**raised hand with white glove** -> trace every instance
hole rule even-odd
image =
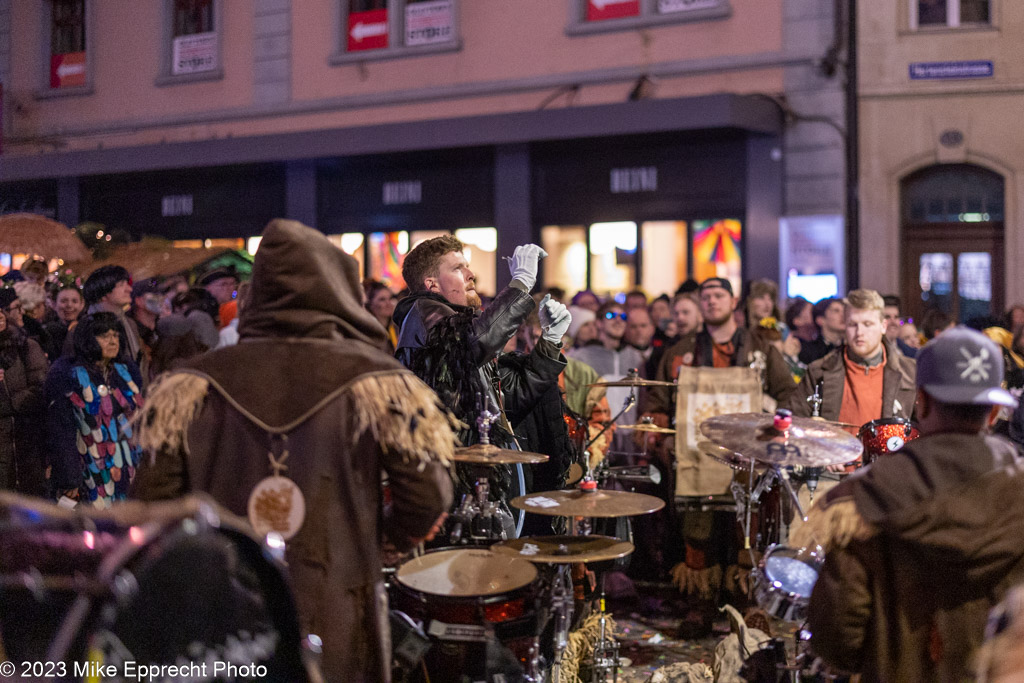
[[[540,302],[538,314],[542,329],[542,338],[556,344],[560,344],[572,321],[572,315],[564,304],[554,301],[548,293]]]
[[[516,246],[513,256],[509,259],[509,266],[512,278],[521,282],[527,287],[527,291],[531,291],[536,283],[539,263],[540,259],[547,256],[547,252],[539,246],[534,244]]]

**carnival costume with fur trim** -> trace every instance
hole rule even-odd
[[[280,477],[297,486],[304,500],[305,518],[287,545],[286,556],[304,630],[323,639],[322,668],[330,681],[390,681],[390,648],[381,571],[381,539],[386,536],[401,551],[426,534],[451,503],[450,459],[456,442],[450,418],[430,389],[383,351],[385,329],[362,307],[357,264],[319,233],[293,221],[275,220],[266,228],[255,263],[249,303],[242,311],[239,327],[240,343],[191,360],[186,368],[167,374],[153,389],[140,420],[141,443],[145,452],[133,494],[146,500],[169,498],[196,491],[208,493],[233,513],[251,518],[250,494],[269,477]],[[392,503],[383,513],[381,474],[387,472]]]
[[[822,545],[826,560],[809,601],[808,619],[814,651],[835,667],[862,674],[862,681],[969,681],[973,656],[983,639],[988,613],[1009,588],[1024,581],[1024,470],[1011,443],[997,437],[939,432],[911,441],[899,451],[855,472],[817,501],[808,516],[808,522],[795,531],[788,544],[795,546]]]

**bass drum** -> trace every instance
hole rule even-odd
[[[858,433],[864,448],[863,465],[869,465],[882,456],[889,455],[901,449],[907,441],[914,440],[920,436],[919,429],[908,420],[898,417],[891,417],[871,421],[862,426]]]
[[[394,574],[391,590],[392,607],[421,623],[432,644],[419,671],[413,674],[413,680],[434,681],[463,680],[453,676],[457,673],[469,680],[501,680],[496,676],[504,676],[506,680],[516,680],[534,667],[537,654],[537,638],[543,626],[539,601],[541,591],[537,568],[528,561],[481,548],[434,549],[401,565]]]
[[[81,662],[100,660],[104,665],[133,661],[141,665],[171,665],[182,662],[220,662],[219,680],[319,680],[314,666],[305,660],[296,607],[281,564],[246,526],[205,499],[191,497],[179,502],[149,505],[126,503],[106,511],[71,510],[19,496],[0,493],[0,639],[10,661]]]

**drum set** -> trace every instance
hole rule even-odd
[[[495,416],[485,412],[477,422],[482,443],[455,451],[454,461],[474,467],[475,491],[458,502],[450,517],[446,545],[418,553],[391,571],[388,583],[392,603],[397,681],[432,681],[457,679],[490,680],[559,681],[578,676],[595,682],[618,681],[619,653],[603,598],[603,572],[635,551],[632,539],[599,534],[611,523],[657,512],[666,505],[660,497],[605,487],[613,481],[658,481],[660,473],[653,467],[609,467],[606,460],[590,468],[588,452],[581,459],[582,477],[569,489],[521,495],[505,503],[489,499],[488,472],[493,466],[545,463],[546,455],[500,448],[488,442],[489,426]],[[843,429],[854,426],[795,416],[781,409],[774,414],[744,413],[713,416],[702,423],[700,451],[744,474],[733,479],[730,502],[708,498],[700,509],[734,511],[753,568],[751,590],[753,599],[772,617],[801,624],[825,557],[821,547],[793,548],[757,532],[753,512],[766,506],[769,492],[774,492],[773,506],[788,500],[797,516],[807,518],[793,482],[806,484],[812,495],[819,479],[863,457],[866,464],[916,438],[916,427],[896,417],[863,425],[858,438]],[[796,647],[787,649],[783,640],[774,643],[777,670],[791,681],[809,680],[811,655],[807,647],[808,633],[799,630]],[[567,519],[568,535],[512,537],[510,507],[520,511]],[[635,389],[655,383],[632,376],[599,385],[632,388],[623,413],[635,404]],[[643,421],[618,427],[651,434],[672,434],[676,431]],[[589,636],[582,661],[573,641],[586,620]]]
[[[418,681],[456,680],[465,675],[471,680],[560,681],[575,632],[586,620],[592,634],[582,660],[570,664],[573,673],[585,671],[594,682],[618,681],[619,653],[603,597],[603,573],[615,561],[629,556],[636,549],[630,540],[592,533],[602,523],[657,512],[666,504],[657,496],[600,487],[610,479],[652,478],[649,468],[606,468],[591,472],[583,456],[584,475],[573,488],[522,495],[507,502],[512,508],[537,515],[568,518],[568,535],[513,537],[507,531],[509,514],[503,503],[489,499],[488,468],[500,465],[537,464],[549,459],[542,454],[499,448],[489,443],[488,432],[494,416],[485,412],[478,421],[481,443],[455,451],[454,461],[474,467],[475,492],[458,502],[450,518],[447,546],[418,553],[395,569],[388,580],[394,623],[414,625],[420,634],[412,656],[401,658],[402,644],[411,642],[404,632],[394,639],[399,680]]]
[[[820,477],[862,459],[865,466],[900,449],[906,442],[920,436],[917,428],[902,418],[886,418],[863,424],[855,438],[846,429],[856,426],[826,421],[819,417],[795,418],[788,410],[779,410],[775,414],[753,413],[723,415],[706,419],[699,429],[708,440],[699,447],[702,452],[738,470],[749,472],[746,489],[734,481],[732,491],[754,570],[752,586],[755,602],[770,615],[782,620],[799,624],[804,622],[813,589],[825,560],[825,553],[820,546],[793,547],[780,543],[769,544],[758,562],[754,562],[751,511],[763,494],[777,484],[792,503],[797,515],[806,522],[806,516],[791,480],[803,481],[812,494]],[[808,647],[809,633],[801,628],[795,635],[794,657],[788,657],[784,641],[778,641],[767,649],[784,681],[835,679],[826,672],[821,671]]]

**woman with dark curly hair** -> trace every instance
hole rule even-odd
[[[73,353],[54,364],[46,380],[46,399],[49,411],[51,486],[56,498],[61,496],[100,507],[109,507],[112,502],[126,498],[140,455],[131,423],[134,413],[141,405],[141,377],[137,365],[128,357],[124,329],[115,313],[99,312],[83,317],[73,331]]]
[[[15,490],[35,495],[44,495],[45,484],[42,443],[43,386],[47,370],[47,362],[41,347],[20,328],[8,323],[5,314],[0,310],[0,489]]]

